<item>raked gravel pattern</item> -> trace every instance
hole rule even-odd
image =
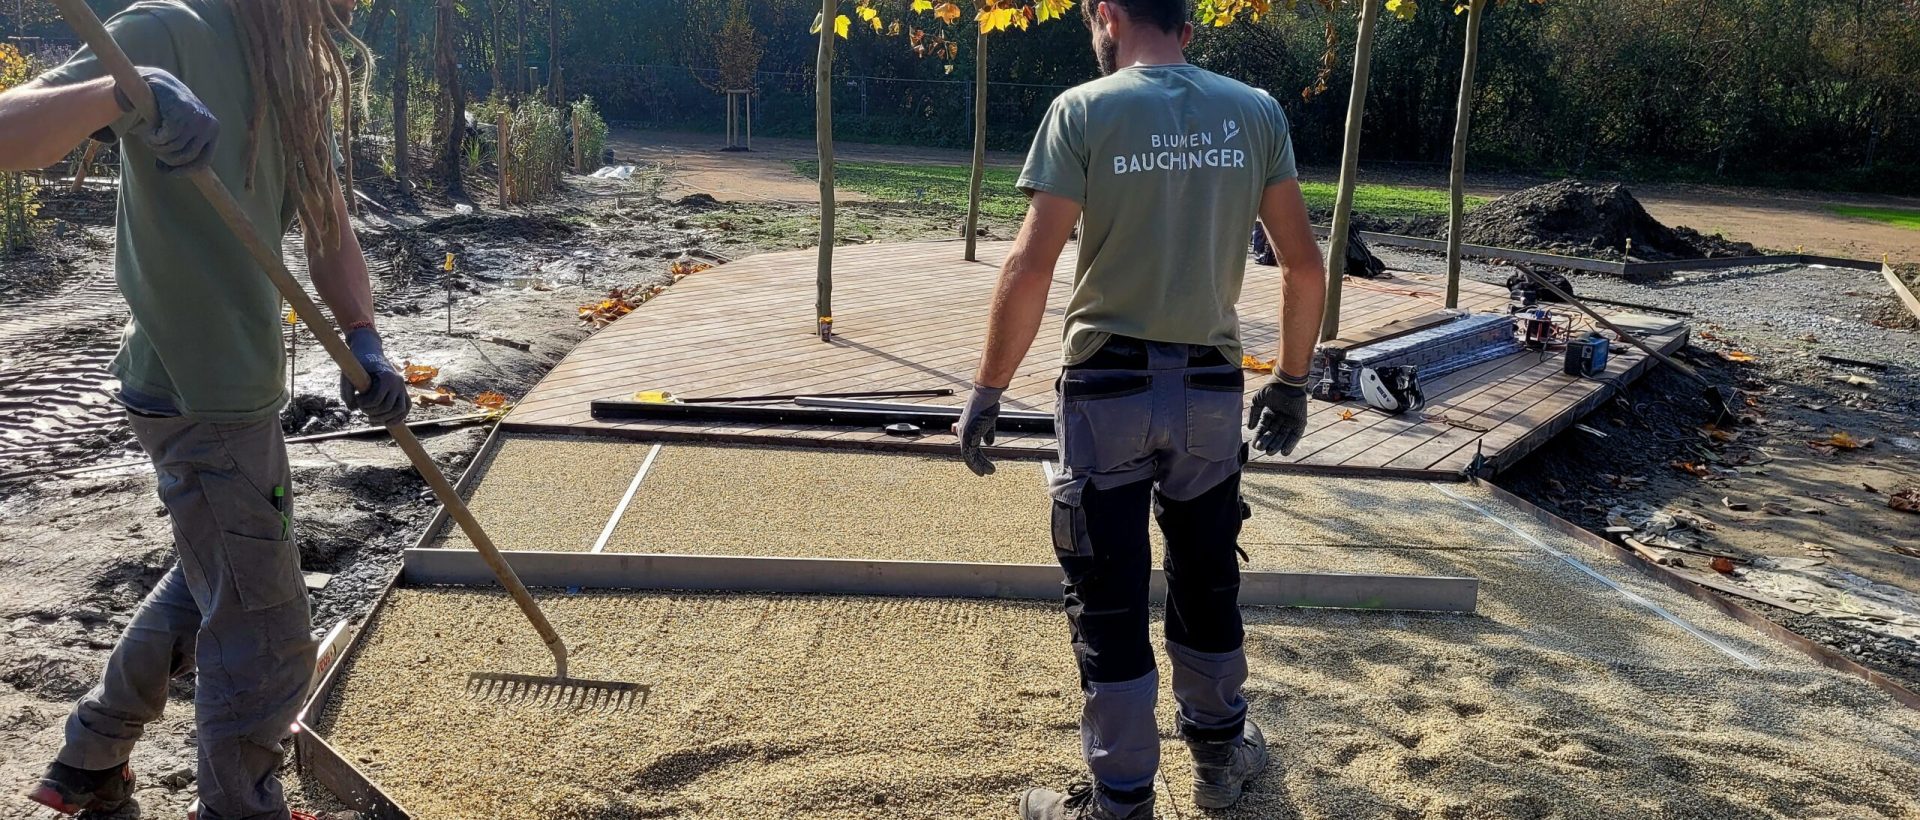
[[[1327,818],[1474,817],[1920,818],[1920,716],[1859,680],[1829,670],[1568,538],[1534,524],[1478,487],[1255,474],[1248,478],[1256,568],[1475,575],[1483,581],[1476,615],[1247,609],[1251,713],[1274,743],[1275,763],[1236,809],[1211,816],[1194,809],[1185,790],[1188,757],[1174,736],[1171,698],[1162,690],[1163,817]],[[545,674],[551,661],[507,599],[492,590],[398,590],[374,623],[320,726],[327,737],[422,818],[858,817],[1007,818],[1022,788],[1063,783],[1077,771],[1076,684],[1064,621],[1055,604],[788,596],[538,591],[557,627],[577,647],[574,674],[653,684],[644,708],[616,715],[571,715],[470,701],[460,692],[468,670]],[[837,514],[830,496],[789,500],[822,516]],[[873,557],[895,557],[879,540],[867,542]],[[895,528],[923,527],[924,521],[894,518]],[[1580,561],[1607,584],[1549,551]]]
[[[651,449],[651,444],[610,438],[538,436],[521,434],[502,434],[488,458],[473,469],[479,470],[467,494],[469,506],[499,550],[589,551]],[[472,544],[458,525],[449,520],[431,546],[472,549]]]

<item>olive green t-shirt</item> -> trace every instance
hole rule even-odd
[[[131,392],[170,403],[182,416],[208,421],[248,421],[276,414],[286,398],[279,294],[240,242],[186,177],[161,173],[150,150],[137,139],[122,139],[121,183],[117,203],[116,278],[132,314],[111,370]],[[211,166],[237,199],[261,241],[276,255],[292,215],[277,132],[271,117],[262,118],[253,188],[246,188],[247,118],[254,94],[238,28],[226,0],[144,0],[107,21],[110,33],[136,66],[162,68],[189,86],[221,123]],[[105,71],[86,49],[44,77],[59,86],[100,77]],[[115,135],[125,134],[135,117],[127,115],[110,127]]]
[[[1042,191],[1075,200],[1083,207],[1074,284],[1066,312],[1064,358],[1069,365],[1086,359],[1114,333],[1155,341],[1216,346],[1234,362],[1240,361],[1239,321],[1235,309],[1246,268],[1250,235],[1265,188],[1296,176],[1288,125],[1276,101],[1265,92],[1189,64],[1126,68],[1068,91],[1054,101],[1040,126],[1017,185],[1028,193]]]

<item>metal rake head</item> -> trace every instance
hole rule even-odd
[[[468,675],[466,690],[470,697],[504,703],[530,704],[570,711],[592,711],[607,712],[622,711],[643,706],[651,687],[636,683],[502,673],[473,672]]]

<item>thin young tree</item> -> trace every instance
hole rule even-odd
[[[1345,271],[1354,192],[1357,183],[1359,150],[1371,57],[1372,40],[1381,4],[1380,0],[1361,0],[1361,16],[1356,36],[1352,84],[1347,111],[1341,169],[1334,208],[1327,263],[1327,284],[1321,336],[1322,341],[1336,337],[1339,331],[1342,283]]]
[[[393,62],[390,68],[392,72],[392,98],[394,151],[393,176],[403,192],[409,190],[410,162],[409,106],[412,38],[410,26],[411,12],[407,0],[392,0],[396,17],[396,32]]]
[[[1463,63],[1457,107],[1449,180],[1449,215],[1447,239],[1447,279],[1445,305],[1449,308],[1457,308],[1459,303],[1461,266],[1461,235],[1464,219],[1464,180],[1479,38],[1483,13],[1490,0],[1468,0],[1456,6],[1456,14],[1463,8],[1467,16]]]
[[[835,12],[837,0],[822,0],[821,18],[817,23],[819,41],[816,62],[816,135],[821,216],[816,275],[816,301],[817,331],[823,341],[829,340],[832,330],[832,267],[835,207],[834,188],[833,129],[831,103],[831,75],[835,30],[840,28]]]

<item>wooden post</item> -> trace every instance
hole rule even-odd
[[[573,157],[572,162],[573,168],[576,173],[584,173],[584,162],[582,124],[579,108],[573,108],[571,117]]]
[[[1335,338],[1339,331],[1341,296],[1354,190],[1357,180],[1357,165],[1370,63],[1371,41],[1382,0],[1363,0],[1356,42],[1353,81],[1347,113],[1342,165],[1331,229],[1331,239],[1327,263],[1327,285],[1321,335],[1321,341]]]
[[[977,261],[976,247],[984,170],[987,102],[987,34],[983,24],[976,24],[977,31],[975,87],[974,94],[974,136],[968,216],[966,226],[965,249],[964,259],[970,262]]]
[[[72,182],[71,191],[76,192],[83,190],[86,179],[90,175],[91,167],[97,155],[102,143],[90,139],[86,142],[84,151],[75,171]]]
[[[512,201],[509,185],[508,165],[510,154],[510,138],[511,118],[509,113],[503,110],[498,115],[496,150],[496,160],[498,183],[499,204],[504,210]]]
[[[822,341],[829,340],[832,331],[831,274],[834,240],[834,174],[831,93],[831,73],[835,16],[837,0],[822,0],[822,23],[819,39],[816,69],[816,135],[819,167],[818,172],[821,214],[816,276],[816,300],[817,330]]]
[[[1487,0],[1472,0],[1469,6],[1461,82],[1457,105],[1450,180],[1449,227],[1447,237],[1447,281],[1445,305],[1449,309],[1457,308],[1459,303],[1461,266],[1461,234],[1464,218],[1464,178],[1480,27]]]
[[[753,92],[752,89],[748,89],[745,95],[745,149],[751,152],[752,118],[752,109],[751,100]]]

